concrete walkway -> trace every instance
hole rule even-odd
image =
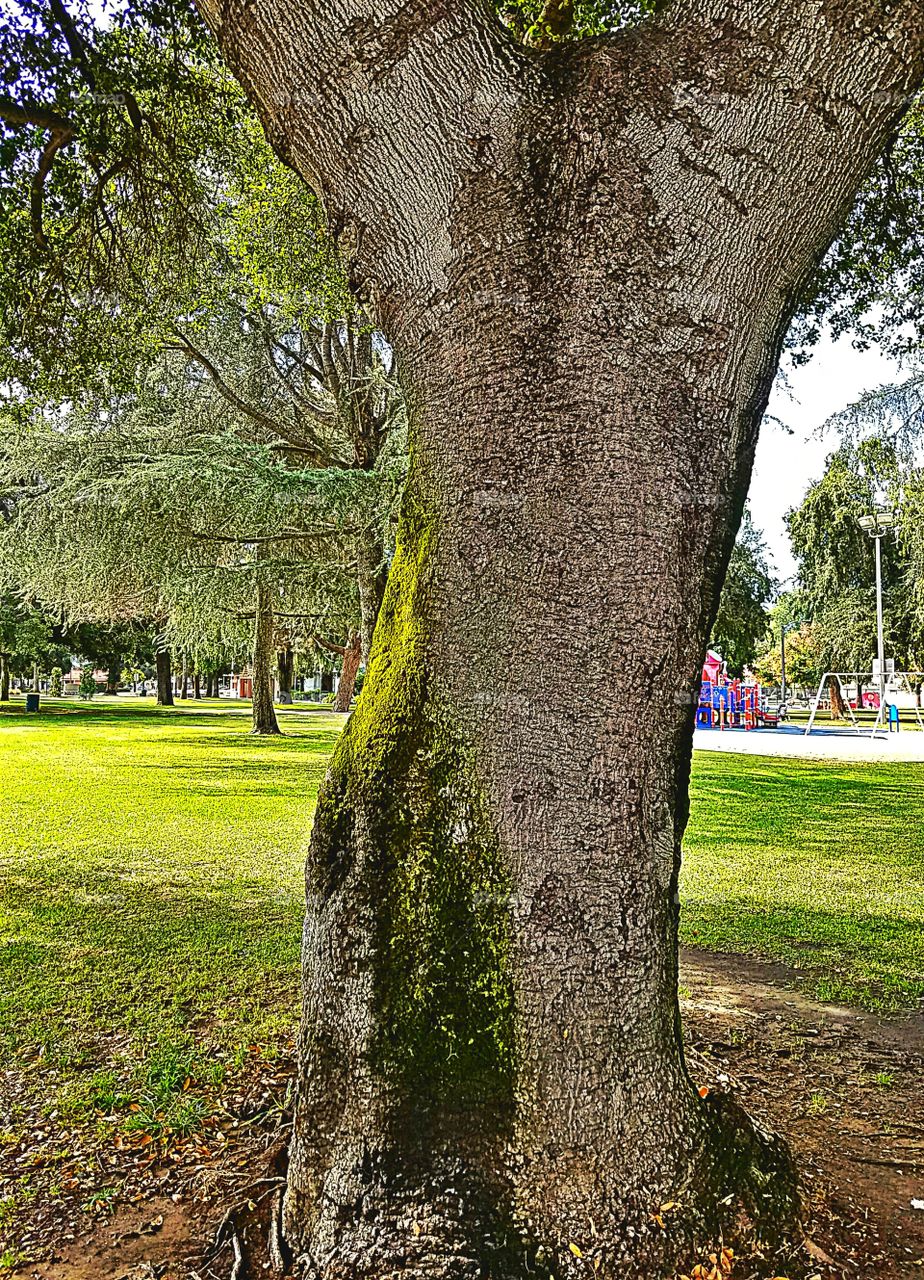
[[[697,729],[694,736],[694,749],[758,755],[854,761],[911,761],[924,762],[924,731],[905,730],[887,737],[870,738],[868,731],[861,736],[852,731],[820,729],[807,736],[802,725],[773,730],[765,729],[750,731],[737,730]]]

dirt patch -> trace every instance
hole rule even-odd
[[[847,1276],[862,1280],[924,1280],[924,1211],[912,1208],[912,1200],[924,1200],[924,1017],[887,1018],[813,1001],[798,990],[794,973],[781,966],[687,950],[682,960],[683,1007],[691,1073],[701,1087],[735,1090],[751,1113],[790,1140],[802,1172],[808,1217],[804,1272],[821,1280]],[[37,1198],[24,1212],[20,1240],[28,1244],[29,1259],[12,1273],[21,1280],[228,1280],[234,1265],[236,1247],[254,1251],[251,1273],[268,1275],[259,1261],[283,1169],[291,1056],[250,1064],[223,1113],[219,1135],[151,1153],[149,1147],[130,1152],[110,1147],[93,1157],[111,1162],[105,1176],[131,1192],[127,1203],[120,1199],[112,1212],[84,1211],[77,1197]],[[240,1208],[234,1231],[220,1226],[232,1205]],[[18,1164],[35,1153],[19,1149]]]
[[[691,1069],[703,1086],[732,1087],[752,1114],[789,1139],[801,1171],[808,1214],[809,1259],[820,1277],[851,1275],[866,1280],[905,1280],[924,1276],[924,1211],[912,1208],[912,1200],[924,1200],[924,1016],[886,1018],[809,999],[794,986],[798,976],[784,966],[689,950],[683,954],[681,982],[689,994],[682,1002]]]

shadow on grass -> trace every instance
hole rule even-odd
[[[684,898],[681,909],[681,942],[714,951],[749,955],[760,959],[781,961],[802,973],[809,986],[824,998],[859,1004],[869,1008],[894,1010],[924,1002],[924,921],[903,916],[899,910],[891,914],[860,913],[848,908],[842,913],[795,905],[780,909],[767,908],[746,899],[725,898],[709,902]]]
[[[100,1030],[142,1038],[217,1018],[232,1030],[253,1025],[257,1009],[272,1022],[281,1017],[294,1023],[304,900],[300,884],[216,877],[208,882],[157,883],[99,870],[84,876],[59,872],[36,879],[26,875],[6,879],[2,903],[11,927],[9,940],[0,949],[0,1022],[7,1052],[25,1044],[42,1044],[59,1057]]]

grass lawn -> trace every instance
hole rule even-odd
[[[317,789],[343,720],[318,709],[285,714],[285,738],[249,737],[249,708],[208,701],[162,712],[151,704],[125,698],[43,704],[42,715],[25,716],[15,703],[0,714],[0,1052],[67,1068],[99,1060],[94,1047],[102,1032],[129,1064],[141,1058],[173,1061],[203,1042],[232,1059],[251,1043],[290,1033],[297,1013],[298,959],[302,913],[301,869]]]
[[[924,765],[912,763],[836,763],[699,752],[694,761],[691,817],[681,882],[682,941],[715,950],[746,953],[782,961],[806,970],[816,996],[886,1010],[912,1005],[924,998]]]
[[[41,715],[26,717],[16,705],[0,713],[0,1051],[65,1069],[97,1062],[101,1034],[132,1064],[207,1046],[227,1059],[290,1031],[295,1020],[302,899],[301,871],[316,790],[343,719],[308,708],[285,716],[285,738],[250,738],[246,708],[222,703],[187,704],[168,712],[125,698],[48,704]],[[695,760],[693,806],[682,885],[684,941],[701,946],[780,959],[804,968],[822,996],[893,1008],[924,997],[924,766],[827,764],[702,753]]]

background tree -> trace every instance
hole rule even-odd
[[[749,513],[745,510],[740,531],[731,556],[710,643],[725,659],[732,674],[740,676],[746,667],[752,666],[759,648],[769,629],[768,605],[774,590],[774,582],[768,563],[768,553],[763,537],[754,525]]]
[[[814,622],[813,632],[823,670],[870,673],[877,646],[874,546],[858,520],[884,504],[906,511],[904,491],[915,472],[891,440],[875,434],[855,443],[845,442],[827,460],[824,476],[810,487],[801,505],[787,515],[787,524],[798,567],[803,606]],[[915,588],[916,577],[911,549],[916,521],[908,509],[907,535],[885,537],[882,543],[883,599],[887,649],[900,670],[915,670],[924,654],[924,622]],[[839,690],[832,679],[832,710],[843,714]]]

